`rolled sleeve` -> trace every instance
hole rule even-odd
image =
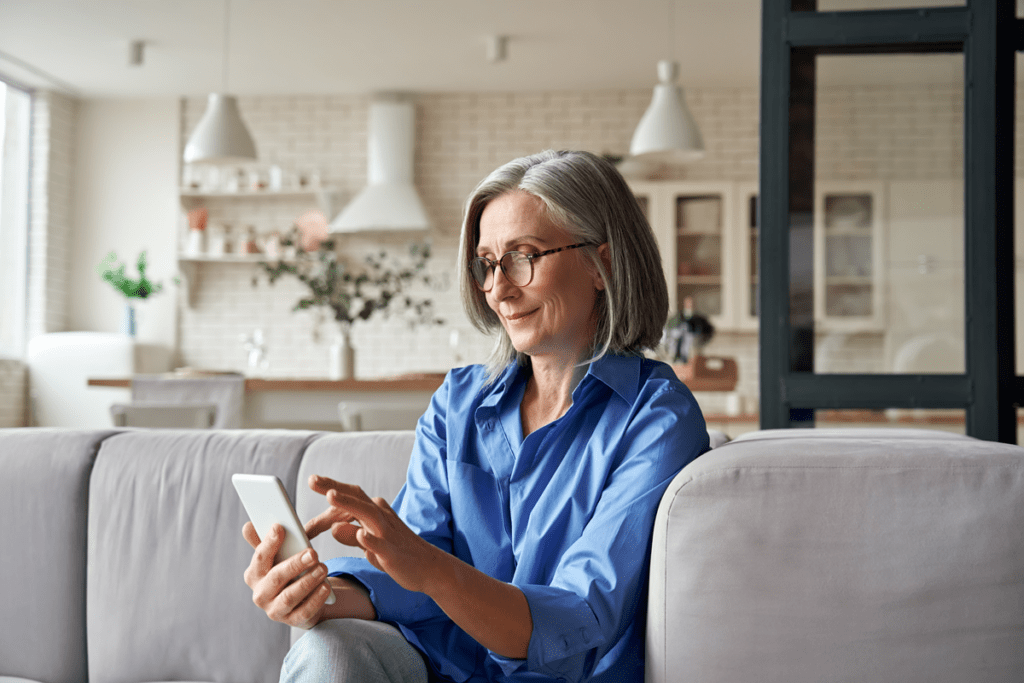
[[[363,558],[342,557],[331,559],[325,562],[329,576],[351,577],[363,585],[370,594],[370,600],[376,610],[378,620],[383,621],[409,624],[433,619],[443,614],[434,601],[423,593],[408,590],[400,586],[384,572],[373,567]]]

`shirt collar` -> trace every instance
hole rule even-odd
[[[607,354],[591,364],[587,374],[604,383],[628,403],[632,404],[638,395],[642,358],[638,356],[631,356]]]
[[[605,384],[619,395],[628,403],[634,402],[639,392],[639,382],[642,359],[640,356],[631,356],[607,354],[598,360],[590,364],[584,378],[591,377]],[[487,389],[487,393],[481,401],[481,406],[497,406],[508,390],[515,382],[522,368],[516,363],[512,361]]]
[[[521,369],[516,362],[511,362],[494,381],[485,390],[485,394],[481,401],[481,407],[486,406],[492,407],[497,406],[507,392],[508,388],[515,382],[519,372]]]

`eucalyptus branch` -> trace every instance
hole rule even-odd
[[[293,306],[293,311],[320,308],[329,309],[334,320],[341,323],[352,324],[359,320],[369,320],[376,312],[387,319],[395,308],[412,313],[410,324],[440,325],[445,321],[433,315],[433,303],[429,298],[415,299],[406,293],[406,288],[419,283],[431,286],[436,284],[426,268],[430,255],[430,247],[426,244],[412,244],[409,249],[410,263],[388,262],[388,255],[386,251],[368,255],[362,268],[354,270],[337,257],[334,240],[324,240],[316,252],[300,252],[294,261],[259,262],[258,267],[266,274],[270,285],[285,276],[295,277],[310,290]]]

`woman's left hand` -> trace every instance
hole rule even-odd
[[[326,496],[330,507],[306,524],[307,535],[313,536],[329,528],[333,537],[345,545],[361,548],[372,565],[385,572],[405,589],[426,593],[432,569],[440,559],[441,551],[414,533],[392,509],[386,500],[379,497],[371,498],[358,486],[342,483],[323,476],[313,475],[309,483],[311,490]]]

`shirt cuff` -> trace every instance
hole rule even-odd
[[[370,594],[370,599],[377,613],[377,620],[387,622],[409,624],[437,617],[444,614],[433,600],[423,593],[408,590],[403,588],[384,572],[371,566],[365,558],[347,557],[336,557],[325,561],[329,576],[337,576],[348,575],[363,584]]]
[[[585,662],[585,653],[606,642],[598,622],[588,603],[578,595],[568,590],[540,585],[522,585],[517,587],[524,593],[530,609],[533,625],[526,660],[506,658],[494,653],[490,655],[507,675],[524,667],[530,671],[574,679]],[[575,656],[577,661],[564,661]]]

